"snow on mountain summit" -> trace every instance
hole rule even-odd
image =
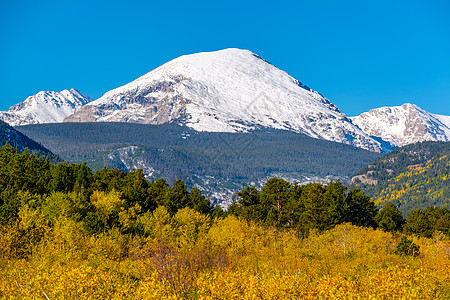
[[[58,123],[63,121],[68,116],[74,113],[76,109],[77,109],[93,100],[75,89],[70,89],[59,92],[49,91],[42,91],[34,95],[29,97],[24,101],[13,106],[7,111],[0,111],[0,119],[6,122],[12,126],[46,123]]]
[[[244,132],[260,127],[266,127],[289,130],[306,134],[312,137],[345,143],[374,151],[382,151],[382,144],[365,133],[356,126],[330,101],[318,93],[310,89],[291,76],[250,51],[237,49],[226,49],[221,51],[199,53],[182,56],[170,61],[129,83],[106,93],[100,98],[84,106],[71,116],[65,119],[65,122],[127,122],[149,124],[160,124],[177,120],[198,131],[221,132]]]
[[[359,126],[362,130],[371,135],[379,137],[388,142],[396,146],[402,146],[413,143],[425,141],[450,141],[450,117],[430,113],[413,104],[407,103],[394,107],[384,107],[373,109],[358,116],[351,118],[353,122]]]

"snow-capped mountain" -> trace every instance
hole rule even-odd
[[[445,116],[433,114],[426,111],[413,104],[407,103],[400,106],[392,107],[384,107],[373,109],[358,116],[351,118],[353,122],[359,126],[363,131],[370,135],[379,137],[388,142],[396,146],[402,146],[413,143],[425,141],[450,141],[450,116]]]
[[[127,84],[108,92],[98,99],[84,106],[64,121],[67,122],[127,122],[149,124],[160,124],[176,120],[198,131],[221,132],[244,132],[260,127],[283,129],[303,133],[311,137],[345,143],[373,151],[384,151],[384,145],[364,132],[350,121],[335,105],[317,92],[312,90],[289,75],[248,50],[226,49],[220,51],[194,54],[179,57]]]
[[[63,121],[68,116],[74,113],[77,109],[93,100],[85,95],[74,89],[60,91],[59,92],[49,91],[42,91],[34,95],[29,97],[24,101],[13,106],[7,111],[0,112],[0,120],[2,120],[13,126],[46,123],[58,123]]]

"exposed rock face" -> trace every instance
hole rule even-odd
[[[77,109],[93,100],[85,95],[74,89],[60,91],[59,92],[49,91],[42,91],[34,95],[29,97],[24,101],[13,106],[7,111],[0,112],[0,119],[13,126],[47,123],[58,123],[63,121],[68,116],[74,113]]]
[[[357,184],[361,183],[371,185],[376,185],[378,184],[378,180],[373,178],[374,171],[370,171],[365,174],[359,175],[352,177],[351,182],[351,184]]]
[[[379,137],[388,142],[396,146],[402,146],[413,143],[425,141],[450,141],[450,117],[432,114],[424,110],[413,104],[406,103],[401,106],[395,107],[385,107],[373,109],[358,116],[351,118],[353,122],[359,126],[362,130],[370,135]]]
[[[108,93],[100,99],[106,97],[107,101],[97,101],[94,104],[85,106],[74,114],[66,118],[64,122],[92,122],[96,121],[109,122],[126,122],[146,124],[161,124],[166,123],[178,118],[186,113],[186,105],[190,102],[174,89],[174,85],[186,80],[183,77],[179,76],[166,81],[160,82],[129,90],[123,90],[116,94]]]
[[[167,63],[130,83],[108,92],[100,98],[84,106],[71,116],[65,119],[65,122],[127,122],[147,124],[160,124],[176,120],[198,131],[221,132],[243,132],[262,127],[266,127],[293,131],[306,134],[312,137],[345,143],[373,151],[386,151],[383,143],[371,137],[356,126],[329,100],[292,77],[288,74],[272,65],[250,51],[237,49],[227,49],[219,51],[182,56]]]

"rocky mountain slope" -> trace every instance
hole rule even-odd
[[[392,144],[399,147],[409,144],[425,141],[450,141],[450,117],[430,113],[413,104],[406,103],[401,106],[393,107],[385,107],[373,109],[358,116],[351,118],[353,122],[359,126],[363,131],[370,135],[379,137]]]
[[[62,122],[65,118],[74,113],[77,109],[93,100],[85,95],[74,89],[60,91],[59,92],[49,91],[42,91],[34,95],[29,97],[24,101],[13,106],[7,111],[0,112],[0,119],[13,126],[47,123],[57,123]]]
[[[363,132],[360,128],[356,126],[329,100],[255,54],[247,50],[233,49],[227,49],[219,51],[182,56],[167,63],[128,84],[108,92],[100,98],[84,106],[72,115],[65,119],[65,122],[126,122],[146,124],[161,124],[175,120],[197,131],[220,132],[245,132],[263,127],[287,130],[305,134],[311,137],[339,142],[378,152],[389,150],[387,145]]]

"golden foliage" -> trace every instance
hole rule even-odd
[[[112,192],[106,193],[102,191],[94,191],[91,197],[91,201],[97,210],[100,217],[104,224],[106,224],[110,216],[114,211],[118,212],[125,203],[125,201],[120,198],[120,193],[114,190],[110,191]]]
[[[149,233],[144,237],[134,236],[115,229],[93,236],[87,234],[82,225],[61,215],[51,228],[41,222],[39,214],[28,207],[20,211],[21,225],[11,224],[0,228],[1,257],[0,262],[0,298],[17,299],[133,299],[448,299],[450,295],[450,242],[444,234],[436,233],[431,239],[411,237],[421,250],[420,257],[397,256],[392,253],[400,237],[383,231],[343,224],[322,233],[313,230],[308,237],[301,237],[293,230],[285,231],[268,228],[232,216],[212,220],[207,216],[186,208],[171,217],[163,206],[150,213],[127,212]],[[21,233],[41,227],[42,237],[26,246],[30,254],[26,260],[17,255]]]

